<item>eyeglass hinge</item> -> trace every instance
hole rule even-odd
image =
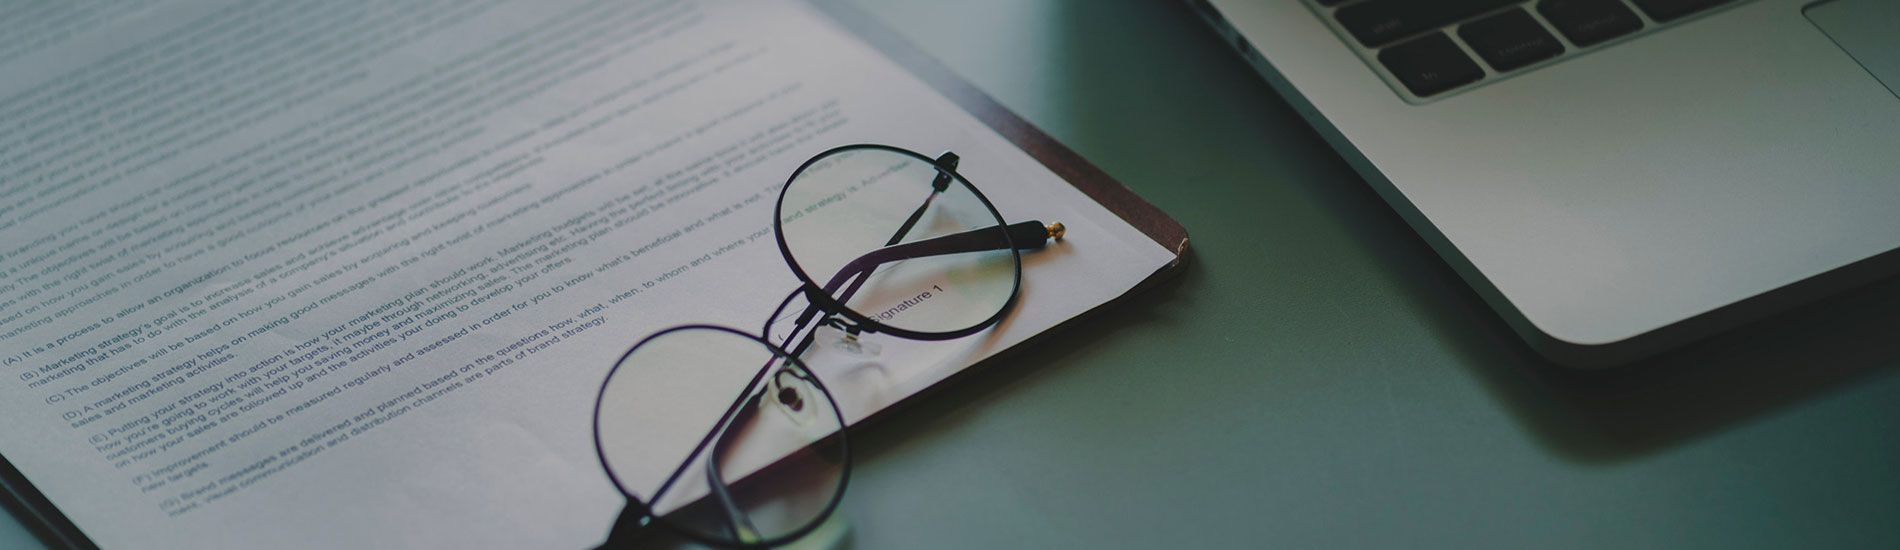
[[[933,183],[933,187],[936,192],[942,192],[946,190],[950,184],[952,180],[951,172],[955,170],[959,165],[960,157],[953,152],[946,151],[936,159],[935,163],[939,168],[939,172]]]

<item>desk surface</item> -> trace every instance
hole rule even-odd
[[[851,530],[847,548],[1356,547],[1856,547],[1900,548],[1900,372],[1900,279],[1877,284],[1618,372],[1579,375],[1551,365],[1531,353],[1276,95],[1173,1],[863,0],[868,9],[953,69],[1186,224],[1193,236],[1193,259],[1178,280],[945,387],[868,427],[853,441],[864,453],[841,511]],[[37,546],[16,521],[0,520],[0,548]]]

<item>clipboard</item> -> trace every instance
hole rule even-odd
[[[1179,273],[1188,258],[1189,240],[1187,228],[1059,142],[1021,118],[883,25],[849,0],[805,0],[844,29],[908,71],[1089,197],[1175,255],[1172,261],[1123,294],[1041,332],[989,358],[976,363],[857,422],[854,427],[892,416],[892,411],[917,401],[919,396],[933,392],[1024,347],[1039,344],[1049,335],[1076,325],[1094,313],[1134,297]],[[4,456],[0,458],[0,506],[19,520],[44,543],[55,548],[99,548]]]

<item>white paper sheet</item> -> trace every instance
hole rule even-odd
[[[662,327],[694,321],[753,329],[796,281],[771,243],[771,193],[803,159],[838,144],[871,142],[963,156],[961,170],[1012,220],[1063,221],[1070,237],[1025,257],[1023,296],[999,328],[954,342],[912,343],[888,339],[880,368],[823,373],[851,421],[862,418],[985,357],[1125,292],[1173,257],[905,72],[800,2],[674,0],[493,2],[401,1],[54,3],[0,7],[9,24],[0,56],[0,384],[0,451],[95,541],[108,548],[581,547],[599,542],[623,503],[597,465],[589,432],[593,395],[612,360],[631,342]]]

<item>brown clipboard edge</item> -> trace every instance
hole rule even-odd
[[[48,499],[4,456],[0,456],[0,490],[5,491],[0,496],[0,509],[4,509],[15,516],[40,542],[52,548],[95,549],[99,547]]]
[[[818,10],[935,89],[1086,195],[1174,254],[1175,259],[1122,295],[1037,334],[1016,345],[963,370],[854,424],[854,429],[875,420],[890,417],[887,413],[996,360],[1014,355],[1016,351],[1044,340],[1047,335],[1064,330],[1102,309],[1139,294],[1177,273],[1188,257],[1189,238],[1185,227],[1059,142],[1021,118],[905,40],[862,9],[843,0],[807,0]],[[0,456],[0,502],[46,545],[55,548],[95,548],[99,547],[32,485],[4,456]]]

